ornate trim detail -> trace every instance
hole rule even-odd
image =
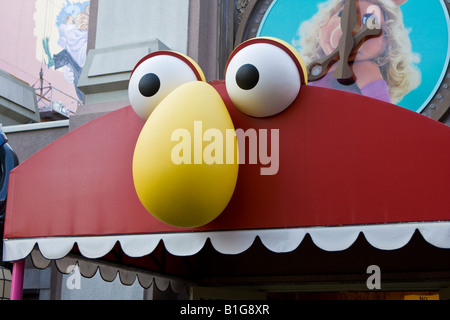
[[[236,0],[236,9],[238,12],[238,23],[240,24],[242,20],[243,16],[250,1],[251,0]]]
[[[259,27],[268,9],[274,0],[236,0],[236,9],[238,13],[238,24],[235,41],[235,47],[245,40],[255,37],[257,33]]]
[[[446,73],[446,74],[441,83],[439,88],[436,92],[434,96],[428,104],[422,111],[421,114],[425,116],[429,117],[435,120],[443,122],[450,126],[450,123],[448,117],[448,113],[450,109],[450,64]],[[448,11],[450,15],[450,1],[444,1],[444,2]]]

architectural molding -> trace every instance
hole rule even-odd
[[[0,70],[0,123],[4,126],[36,122],[40,122],[40,117],[36,97],[36,92],[29,84],[22,81],[4,71]]]
[[[144,56],[154,51],[170,49],[158,39],[154,39],[149,41],[106,48],[91,49],[88,53],[85,66],[80,77],[78,88],[86,94],[86,104],[96,103],[110,100],[120,100],[127,99],[127,92],[129,79],[132,71],[137,62]]]
[[[235,47],[244,41],[251,38],[255,37],[257,33],[259,26],[263,20],[264,16],[274,0],[237,0],[236,4],[236,8],[239,13],[238,20],[238,25],[234,45]]]

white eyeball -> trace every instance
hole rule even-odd
[[[205,81],[204,76],[199,66],[191,59],[179,53],[170,51],[158,51],[143,58],[136,66],[132,74],[129,82],[128,91],[129,100],[131,105],[140,118],[146,121],[156,107],[168,94],[181,85],[193,81]]]
[[[231,56],[226,69],[225,80],[227,91],[233,103],[241,112],[254,117],[265,117],[274,115],[281,112],[291,105],[298,95],[302,84],[307,82],[304,78],[305,68],[303,61],[294,48],[280,40],[269,38],[255,38],[243,43],[235,49]]]

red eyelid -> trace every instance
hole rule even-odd
[[[174,57],[179,59],[186,63],[192,70],[196,76],[197,80],[202,81],[202,77],[196,67],[185,57],[184,56],[173,51],[161,50],[162,51],[157,51],[149,54],[141,59],[135,66],[130,76],[130,79],[136,69],[144,62],[149,59],[156,56],[162,55],[166,55]]]
[[[281,43],[265,38],[255,38],[246,41],[237,46],[230,56],[227,62],[225,69],[225,74],[227,69],[230,62],[236,54],[244,48],[250,45],[257,43],[265,43],[277,46],[288,54],[294,62],[298,68],[301,79],[301,83],[304,84],[306,83],[303,72],[301,71],[303,70],[301,65],[296,56]]]

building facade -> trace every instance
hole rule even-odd
[[[197,62],[203,71],[207,81],[224,80],[227,61],[234,48],[246,40],[258,36],[284,37],[285,31],[276,28],[283,24],[293,35],[283,40],[293,43],[302,21],[289,1],[251,0],[131,0],[90,0],[88,10],[83,12],[85,1],[71,1],[78,5],[77,14],[88,13],[89,27],[86,36],[86,57],[76,81],[76,88],[82,92],[82,102],[68,117],[58,121],[44,121],[37,104],[40,92],[10,76],[20,77],[11,67],[4,76],[8,84],[0,85],[0,89],[14,85],[22,91],[10,89],[0,93],[0,104],[11,110],[17,110],[12,117],[10,112],[2,112],[3,130],[21,163],[55,140],[101,116],[129,105],[128,86],[131,73],[142,57],[159,50],[173,50],[189,56]],[[327,252],[316,246],[311,238],[307,238],[296,251],[284,254],[262,253],[266,248],[257,240],[248,250],[234,257],[230,274],[226,256],[214,251],[208,243],[202,251],[200,261],[212,259],[206,266],[204,275],[185,279],[171,278],[171,286],[167,286],[167,274],[158,274],[150,286],[142,286],[135,280],[131,286],[123,285],[116,270],[128,271],[134,267],[113,263],[114,271],[95,272],[99,264],[93,262],[90,280],[81,276],[79,268],[63,270],[54,263],[42,271],[34,268],[31,259],[27,259],[24,289],[25,299],[122,299],[253,298],[289,299],[328,298],[354,298],[402,299],[407,296],[448,298],[450,285],[449,255],[447,249],[436,249],[424,241],[420,234],[414,233],[407,245],[397,250],[385,251],[374,248],[360,236],[351,247],[341,252]],[[427,65],[416,64],[422,75],[422,83],[433,82],[426,88],[419,85],[416,91],[428,90],[415,112],[448,125],[450,121],[448,110],[450,106],[448,62],[448,13],[449,3],[436,0],[430,5],[442,20],[446,28],[444,49],[431,46],[433,52],[422,51],[422,63],[427,63],[426,54],[442,56],[441,50],[445,49],[442,66],[437,75],[427,75]],[[404,10],[406,28],[412,29],[411,34],[422,26],[408,25],[408,13],[419,9],[411,2],[389,0]],[[376,273],[367,267],[381,265],[382,291],[367,285]],[[75,89],[65,81],[64,86],[77,101],[81,101]],[[277,15],[286,15],[286,10],[293,11],[288,21],[278,21]],[[52,6],[52,1],[45,2],[37,0],[35,15],[43,5]],[[251,262],[256,257],[263,264],[256,270]],[[47,68],[54,72],[47,59],[56,54],[44,55]],[[18,98],[8,98],[9,92],[18,92]],[[106,270],[112,265],[105,263],[100,269]],[[433,163],[426,163],[421,170],[426,170]],[[326,1],[329,6],[340,1]],[[376,10],[383,9],[382,0]],[[313,2],[314,8],[323,1]],[[195,261],[175,261],[181,264]],[[199,283],[191,283],[191,279],[197,279]],[[15,115],[27,111],[28,115]],[[63,73],[55,75],[62,79]],[[69,273],[63,276],[59,271]],[[53,11],[61,12],[59,7]]]

